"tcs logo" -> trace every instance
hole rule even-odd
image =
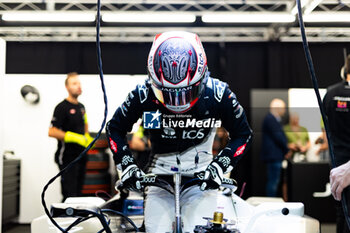
[[[183,130],[182,138],[185,139],[203,139],[205,135],[203,131],[205,130],[203,129],[199,129],[201,130],[196,131],[198,130],[192,130],[186,131],[188,130]]]

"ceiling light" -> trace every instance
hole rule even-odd
[[[296,17],[288,13],[265,13],[251,12],[247,12],[245,13],[213,13],[203,14],[202,19],[203,22],[208,23],[281,23],[294,22]]]
[[[91,22],[95,21],[95,14],[93,13],[81,12],[10,12],[6,13],[2,13],[2,20],[5,21],[13,21],[34,22]]]
[[[191,23],[195,22],[196,18],[195,14],[184,13],[154,12],[150,13],[138,12],[128,12],[126,13],[105,13],[102,15],[102,19],[104,22],[108,22],[131,23]]]
[[[350,13],[340,12],[314,12],[310,14],[304,16],[304,21],[307,22],[322,22],[326,23],[339,22],[350,22]]]

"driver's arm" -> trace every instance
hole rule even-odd
[[[220,103],[219,102],[222,123],[224,128],[229,132],[229,140],[226,147],[219,153],[217,160],[220,160],[220,157],[225,158],[228,162],[224,166],[228,165],[224,170],[225,173],[229,172],[233,168],[246,152],[252,141],[252,131],[248,123],[243,107],[239,103],[234,93],[227,87],[226,88],[223,97]]]
[[[131,131],[133,124],[138,120],[142,113],[142,108],[138,93],[139,85],[134,91],[130,92],[128,96],[121,106],[117,109],[112,118],[106,125],[106,131],[110,148],[113,154],[113,158],[116,165],[121,164],[122,171],[131,164],[136,164],[134,157],[133,157],[126,139],[127,132]]]

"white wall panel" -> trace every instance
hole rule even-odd
[[[4,40],[0,38],[0,108],[3,109],[4,99],[4,81],[6,58],[6,44]],[[0,167],[0,226],[2,225],[2,196],[3,176],[3,161],[2,157],[4,150],[4,145],[3,140],[4,142],[4,136],[3,132],[4,122],[3,115],[1,112],[0,117]],[[0,227],[0,232],[2,231]]]
[[[19,223],[30,223],[32,219],[41,215],[44,213],[41,203],[41,193],[44,186],[48,181],[52,177],[59,171],[54,161],[54,154],[56,149],[57,143],[56,139],[48,138],[48,130],[53,112],[55,106],[67,96],[67,93],[64,85],[65,75],[37,75],[7,74],[3,79],[4,92],[5,100],[2,105],[2,114],[4,125],[0,131],[4,134],[3,146],[5,150],[13,150],[17,156],[21,158],[20,213]],[[80,75],[83,92],[79,99],[85,106],[88,116],[90,132],[97,132],[101,125],[104,113],[104,104],[98,75]],[[133,89],[137,83],[142,83],[146,75],[134,76],[125,75],[119,76],[105,75],[105,81],[108,98],[108,102],[109,112],[107,120],[111,118],[116,108],[122,103],[129,91]],[[25,102],[20,93],[20,88],[25,85],[31,85],[38,89],[40,94],[40,102],[36,105],[32,105]],[[46,195],[46,199],[48,206],[54,202],[60,202],[61,198],[60,189],[60,183],[57,179],[49,188]]]

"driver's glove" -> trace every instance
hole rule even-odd
[[[134,164],[132,164],[128,166],[123,170],[121,178],[121,182],[124,188],[134,191],[139,191],[143,188],[140,181],[141,180],[141,176],[144,175],[144,172]]]
[[[220,186],[222,182],[223,176],[223,171],[222,169],[217,162],[214,161],[210,163],[202,175],[199,176],[202,181],[200,187],[200,188],[202,191],[210,189],[218,189]]]
[[[122,157],[121,166],[122,168],[121,183],[124,188],[134,191],[139,191],[143,188],[140,181],[141,180],[141,176],[145,173],[136,165],[136,161],[135,160],[131,154],[127,154]]]
[[[200,174],[199,177],[202,181],[200,185],[200,188],[202,191],[210,189],[218,189],[220,186],[224,177],[224,173],[229,172],[232,168],[231,163],[231,159],[226,155],[225,154],[227,153],[220,153],[219,155],[215,157],[213,161],[209,164],[205,171]]]

